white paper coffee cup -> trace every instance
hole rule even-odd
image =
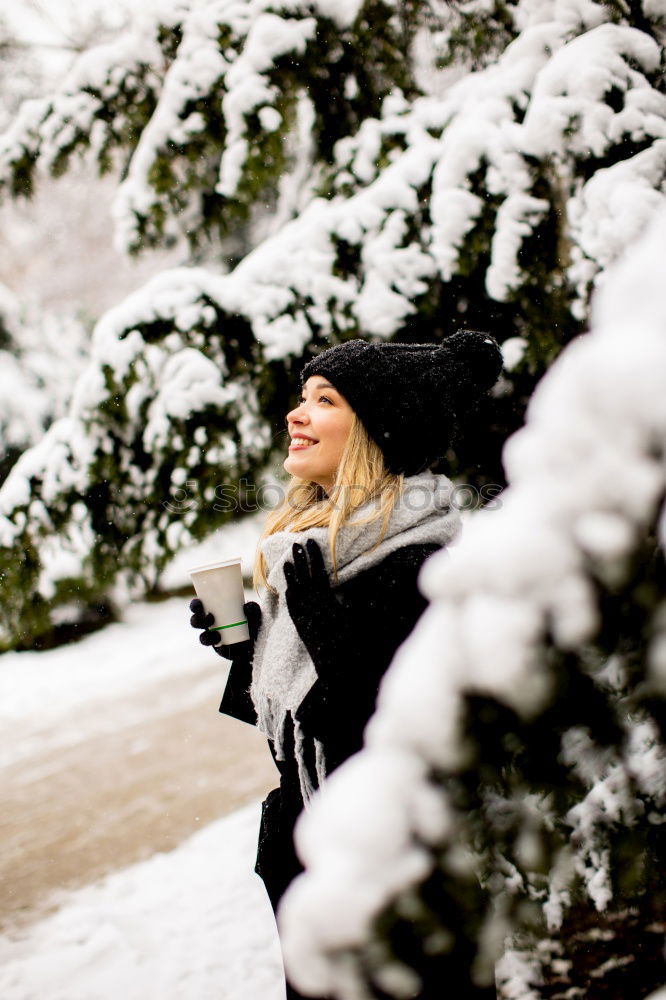
[[[229,645],[250,639],[246,617],[242,607],[245,600],[240,557],[192,568],[189,573],[197,595],[204,605],[205,611],[213,614],[215,620],[211,628],[219,632],[222,644]]]

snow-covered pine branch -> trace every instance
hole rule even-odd
[[[527,423],[504,448],[509,484],[498,508],[471,514],[459,546],[429,558],[419,580],[431,603],[385,677],[363,750],[332,775],[296,828],[296,842],[307,870],[288,890],[279,918],[289,976],[303,991],[353,1000],[376,996],[433,998],[450,981],[465,998],[493,984],[493,966],[514,933],[531,962],[522,963],[523,992],[511,992],[516,956],[498,969],[502,997],[537,996],[542,951],[529,951],[525,943],[565,929],[571,912],[618,910],[630,921],[640,914],[643,947],[637,983],[644,991],[661,983],[663,936],[654,917],[663,905],[663,819],[666,802],[666,544],[666,305],[663,294],[666,211],[646,236],[611,272],[594,305],[592,331],[572,341],[545,376],[528,405]],[[600,980],[632,960],[616,924],[616,961],[592,974]],[[626,983],[604,995],[629,995],[635,991]],[[566,945],[553,953],[567,961]]]
[[[166,68],[179,32],[178,4],[171,4],[155,18],[147,14],[140,20],[137,30],[125,33],[120,38],[94,47],[79,57],[54,96],[26,101],[0,139],[0,193],[16,196],[30,196],[34,187],[36,167],[44,167],[56,176],[66,170],[73,153],[91,150],[103,173],[111,168],[113,155],[120,149],[132,150],[153,112]]]
[[[83,54],[54,98],[28,104],[14,126],[0,140],[0,184],[18,193],[29,189],[34,165],[39,162],[60,172],[73,152],[90,147],[105,168],[114,147],[127,150],[127,175],[118,192],[115,212],[118,242],[132,252],[184,233],[195,247],[213,232],[226,232],[261,199],[270,198],[290,157],[289,136],[294,126],[298,101],[305,97],[312,106],[317,159],[329,160],[333,143],[379,110],[380,102],[395,85],[411,91],[407,50],[419,4],[398,4],[391,0],[352,0],[343,4],[320,0],[308,4],[302,0],[205,0],[165,0],[163,7],[147,15],[117,40]]]
[[[203,532],[202,526],[219,519],[217,489],[238,479],[266,457],[271,445],[270,425],[260,414],[254,368],[252,339],[246,324],[228,322],[223,337],[210,335],[219,320],[217,309],[199,300],[203,281],[215,282],[207,272],[193,283],[193,271],[163,274],[102,319],[95,330],[89,363],[77,383],[67,415],[54,423],[40,442],[20,456],[0,491],[0,549],[7,596],[2,609],[3,640],[43,630],[54,583],[41,569],[40,553],[47,539],[62,535],[64,544],[84,555],[81,571],[89,586],[110,587],[118,574],[141,579],[149,587],[170,555]],[[34,595],[29,608],[20,596],[27,591]],[[14,558],[18,549],[30,555],[25,561]],[[88,541],[87,550],[79,544],[82,532]]]

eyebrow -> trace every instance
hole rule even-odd
[[[319,383],[313,387],[313,391],[316,391],[320,389],[326,388],[335,389],[335,388],[332,384],[325,382],[321,382],[323,383]],[[301,396],[303,395],[304,389],[301,389]]]

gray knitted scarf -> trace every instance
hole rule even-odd
[[[266,560],[268,584],[276,591],[267,590],[261,598],[262,623],[255,645],[250,693],[257,713],[257,725],[273,742],[277,758],[284,759],[283,738],[287,713],[291,714],[294,725],[295,750],[303,799],[305,806],[327,773],[323,746],[315,739],[316,785],[304,761],[303,735],[300,725],[294,718],[296,711],[317,678],[315,667],[291,620],[285,600],[286,583],[283,570],[285,562],[292,559],[292,545],[297,541],[303,544],[311,537],[319,543],[330,578],[334,579],[327,527],[318,527],[299,532],[281,531],[266,537],[261,544],[261,550]],[[407,545],[435,543],[443,547],[459,533],[461,521],[458,511],[450,505],[453,484],[445,475],[427,471],[404,479],[404,488],[397,500],[384,539],[374,551],[369,551],[379,538],[383,521],[381,517],[371,524],[359,525],[355,524],[379,504],[375,500],[359,508],[352,519],[339,530],[336,543],[338,582],[342,583],[381,561],[394,551]]]

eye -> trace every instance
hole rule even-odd
[[[325,396],[321,396],[319,400],[320,401],[322,401],[323,400],[332,405],[332,401],[327,397]]]

